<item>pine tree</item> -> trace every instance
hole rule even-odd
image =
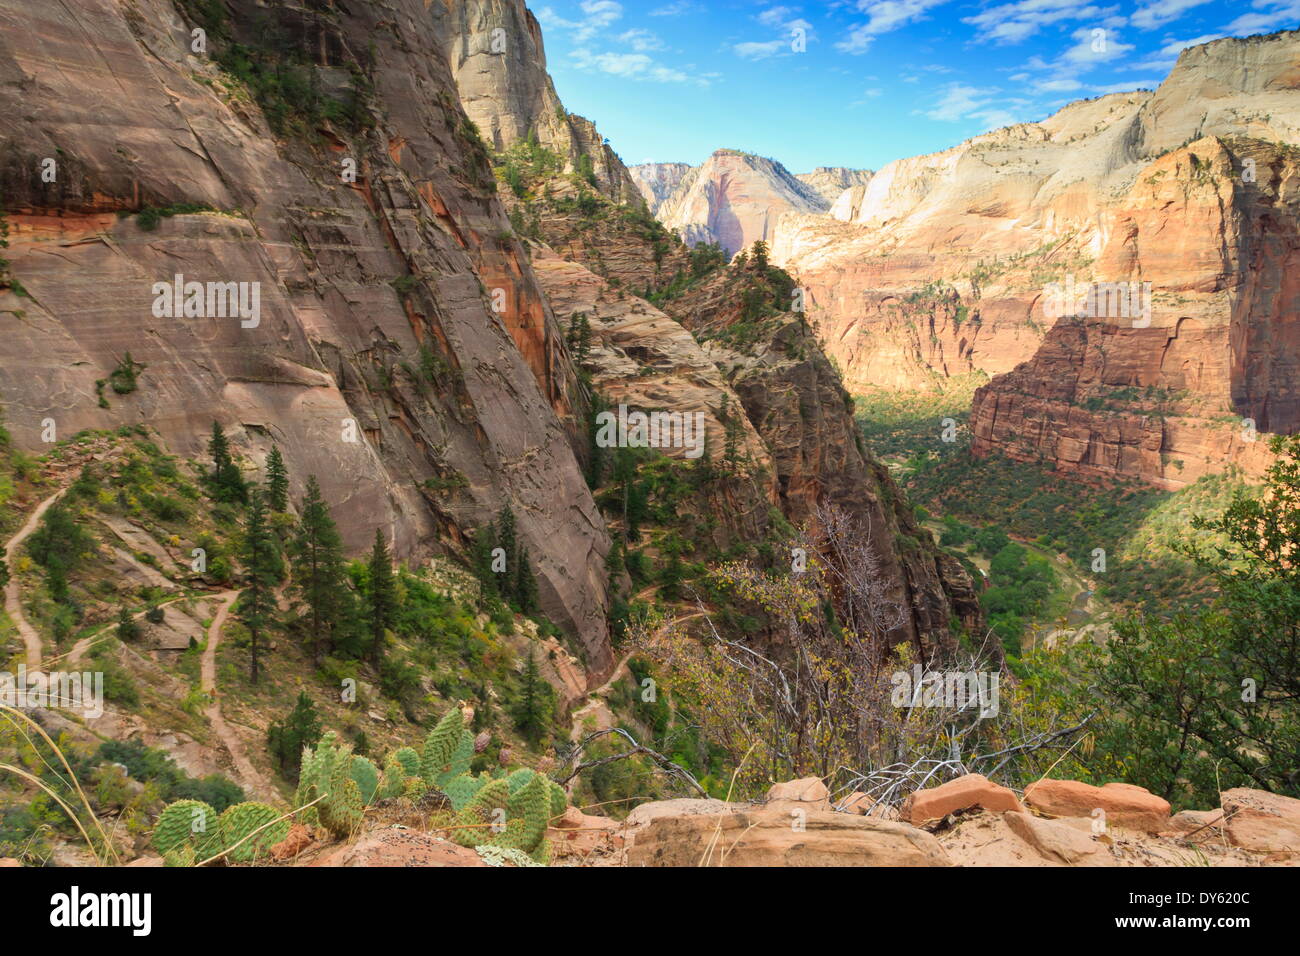
[[[207,478],[213,497],[219,501],[229,503],[247,501],[247,489],[242,476],[230,452],[229,444],[219,423],[214,420],[208,450],[213,462],[213,468]]]
[[[769,264],[769,252],[767,243],[762,240],[758,240],[753,243],[751,253],[752,261],[756,269],[761,272],[766,272]]]
[[[391,560],[382,532],[377,528],[368,567],[369,588],[367,598],[367,607],[371,638],[371,661],[377,668],[381,661],[385,631],[392,626],[396,610],[396,591]]]
[[[498,593],[496,577],[492,570],[492,551],[498,546],[494,525],[490,522],[474,531],[470,552],[470,564],[472,572],[479,581],[481,588],[481,593],[484,598],[496,597]]]
[[[535,743],[539,741],[545,731],[549,717],[549,709],[550,699],[547,693],[548,687],[541,677],[535,649],[532,649],[521,677],[521,691],[514,710],[514,717],[517,728],[531,741]]]
[[[272,512],[279,513],[288,512],[288,484],[287,471],[282,457],[277,446],[273,445],[267,460],[267,498],[269,507]]]
[[[273,722],[268,729],[267,744],[273,763],[288,780],[297,783],[300,771],[303,746],[312,746],[321,738],[323,727],[311,699],[305,691],[301,691],[294,708],[283,721]]]
[[[508,504],[500,513],[495,526],[497,546],[504,552],[506,564],[504,573],[497,575],[500,579],[498,588],[502,595],[509,603],[518,605],[518,594],[517,589],[519,548],[516,519]]]
[[[254,488],[250,497],[240,557],[244,569],[245,585],[234,614],[249,632],[251,661],[250,679],[255,685],[259,678],[259,643],[263,634],[272,625],[275,606],[274,588],[280,573],[280,558],[267,522],[265,502],[259,489]]]
[[[538,591],[536,579],[532,570],[528,552],[526,548],[521,548],[517,566],[517,573],[514,591],[520,612],[524,614],[530,614],[537,610],[538,602]]]
[[[308,640],[315,663],[319,666],[333,648],[336,634],[347,622],[350,594],[347,588],[342,538],[323,498],[316,477],[308,476],[304,499],[301,503],[299,525],[293,548],[294,590],[306,606],[310,632]]]

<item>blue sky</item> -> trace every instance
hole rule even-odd
[[[737,148],[772,157],[799,173],[820,165],[878,168],[893,159],[944,149],[976,134],[1011,123],[1042,119],[1072,100],[1159,84],[1183,47],[1223,36],[1241,36],[1300,26],[1300,0],[1014,0],[825,0],[799,3],[774,0],[529,0],[542,26],[550,71],[567,109],[593,119],[627,164],[661,160],[699,163],[717,147]]]

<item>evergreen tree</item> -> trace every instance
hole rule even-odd
[[[119,610],[116,631],[117,638],[125,642],[132,642],[140,636],[140,628],[134,619],[129,609],[124,607]]]
[[[306,607],[309,632],[307,641],[317,667],[334,648],[336,634],[348,623],[350,592],[347,588],[342,538],[323,498],[316,477],[308,476],[304,499],[301,503],[299,524],[293,547],[292,561],[295,592]]]
[[[285,465],[277,446],[273,446],[267,460],[267,499],[270,510],[276,513],[283,513],[288,511],[288,480]]]
[[[490,522],[477,529],[474,533],[470,550],[470,565],[473,573],[480,583],[482,596],[486,598],[497,597],[499,592],[495,575],[492,569],[492,551],[498,546],[494,525]]]
[[[249,632],[251,661],[250,679],[255,685],[259,678],[259,645],[262,635],[272,625],[275,606],[274,589],[280,573],[281,564],[279,555],[267,521],[265,502],[259,489],[254,488],[250,497],[240,557],[244,570],[245,586],[235,611],[235,616]]]
[[[521,548],[517,566],[517,572],[514,591],[516,600],[521,613],[530,614],[536,611],[538,606],[538,592],[536,579],[532,570],[528,552],[526,548]]]
[[[513,714],[516,726],[533,744],[540,742],[549,722],[552,703],[549,686],[541,677],[535,649],[532,649],[521,677],[520,694],[516,702]]]
[[[229,444],[219,423],[214,420],[208,450],[214,466],[206,479],[213,497],[218,501],[230,503],[247,501],[247,489],[242,476],[230,452]]]
[[[769,251],[767,243],[762,240],[758,240],[753,243],[751,251],[751,260],[758,271],[762,272],[766,272],[769,264]]]
[[[64,603],[68,597],[67,577],[94,547],[93,539],[79,523],[63,501],[58,501],[46,511],[37,530],[28,539],[28,552],[34,561],[45,569],[47,576],[47,586],[51,596],[57,603]]]
[[[277,769],[291,782],[297,782],[301,767],[301,755],[304,747],[314,745],[321,737],[323,728],[313,702],[306,692],[301,691],[294,708],[283,721],[271,723],[267,733],[267,746],[273,762]]]
[[[382,532],[376,528],[375,539],[368,565],[368,581],[367,608],[371,639],[371,661],[377,668],[381,662],[385,631],[392,626],[395,617],[397,601],[395,584],[391,560]]]

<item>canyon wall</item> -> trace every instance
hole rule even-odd
[[[808,291],[810,317],[850,388],[941,389],[958,376],[994,377],[978,394],[972,413],[975,451],[1044,459],[1084,473],[1133,475],[1173,489],[1233,461],[1255,471],[1264,457],[1249,430],[1290,431],[1297,427],[1290,353],[1299,302],[1288,264],[1295,262],[1295,146],[1300,143],[1300,32],[1221,40],[1188,49],[1157,91],[1114,94],[1072,104],[1042,122],[1003,128],[942,152],[890,163],[864,185],[845,190],[828,215],[786,214],[778,223],[771,253]],[[1079,319],[1056,308],[1059,290],[1131,282],[1150,295],[1150,315],[1135,328],[1128,315]]]
[[[0,296],[7,332],[0,347],[0,402],[17,446],[36,452],[48,435],[140,424],[156,429],[171,450],[202,459],[212,420],[221,421],[239,453],[255,466],[278,443],[298,494],[308,474],[317,475],[351,551],[360,551],[382,527],[404,559],[449,548],[509,502],[535,562],[543,611],[581,640],[594,672],[612,663],[605,628],[604,558],[609,542],[560,416],[572,414],[571,367],[544,297],[498,201],[489,162],[465,121],[443,50],[455,43],[450,20],[431,16],[423,0],[356,6],[342,17],[288,4],[229,3],[230,18],[207,18],[208,53],[193,52],[191,8],[162,0],[92,0],[64,7],[2,0],[3,33],[30,41],[0,49],[0,110],[10,120],[0,134],[13,279]],[[362,89],[364,106],[347,122],[337,113],[282,112],[275,130],[246,87],[217,65],[225,43],[253,46],[286,36],[326,91]],[[187,281],[256,283],[261,295],[256,324],[213,314],[161,316],[153,286],[180,274]],[[102,385],[127,354],[142,366],[137,390],[120,396]],[[45,182],[46,158],[55,161],[57,179]],[[128,215],[153,207],[175,215]]]

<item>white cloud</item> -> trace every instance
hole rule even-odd
[[[1020,123],[1022,119],[1018,112],[1028,105],[1024,99],[1012,99],[999,102],[996,97],[1001,91],[997,88],[982,88],[956,82],[945,85],[936,105],[922,114],[931,119],[942,122],[955,122],[976,123],[983,131]]]
[[[659,17],[674,17],[704,9],[700,5],[692,0],[674,0],[676,1],[650,11],[648,15]]]
[[[1117,20],[1116,25],[1122,25],[1124,19],[1114,17],[1119,8],[1115,6],[1102,7],[1078,0],[1019,0],[992,7],[974,16],[964,18],[962,22],[978,27],[978,39],[1004,44],[1015,44],[1037,33],[1045,26],[1068,21],[1085,21],[1102,22],[1108,20]]]
[[[584,16],[577,20],[569,20],[560,16],[550,7],[544,7],[535,12],[538,20],[545,29],[566,30],[572,32],[574,43],[585,43],[621,18],[623,11],[621,4],[612,0],[584,0],[579,6]]]
[[[1227,29],[1233,34],[1238,36],[1270,31],[1282,28],[1295,28],[1300,20],[1300,0],[1254,0],[1252,7],[1261,12],[1244,14],[1230,23]]]
[[[689,83],[707,87],[718,74],[692,74],[682,70],[662,65],[644,53],[593,52],[586,48],[578,48],[571,52],[570,57],[577,68],[589,72],[597,72],[633,80],[666,83]]]
[[[1150,30],[1176,20],[1182,14],[1188,10],[1204,4],[1211,0],[1147,0],[1133,14],[1130,21],[1134,26],[1144,30]]]
[[[754,60],[780,55],[789,55],[806,49],[806,44],[812,39],[813,27],[806,19],[792,17],[798,9],[778,5],[764,11],[756,17],[760,23],[776,30],[782,35],[769,41],[746,41],[733,44],[732,50],[738,57]],[[801,50],[796,51],[796,42],[800,42]]]
[[[661,39],[651,31],[640,28],[635,28],[626,31],[616,39],[640,52],[650,52],[664,49],[665,45]]]
[[[948,2],[948,0],[857,0],[857,9],[868,16],[867,21],[855,26],[844,39],[835,44],[836,49],[850,54],[862,54],[869,50],[876,37],[894,31],[918,19],[922,19],[928,10]]]

